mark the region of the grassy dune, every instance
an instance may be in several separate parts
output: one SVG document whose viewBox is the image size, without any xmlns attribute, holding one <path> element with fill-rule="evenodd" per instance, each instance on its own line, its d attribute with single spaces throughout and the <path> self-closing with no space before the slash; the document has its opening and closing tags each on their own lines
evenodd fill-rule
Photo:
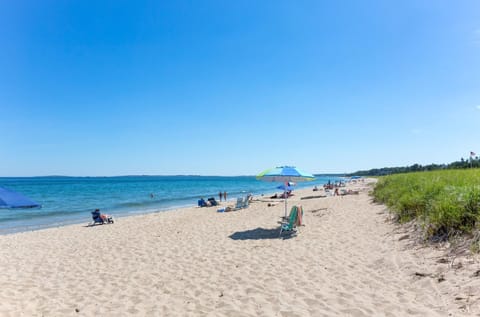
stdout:
<svg viewBox="0 0 480 317">
<path fill-rule="evenodd" d="M 468 233 L 475 229 L 480 220 L 480 169 L 468 169 L 466 170 L 445 170 L 392 175 L 380 178 L 373 192 L 375 201 L 386 204 L 396 215 L 400 222 L 405 222 L 416 219 L 424 224 L 425 233 L 428 238 L 437 237 L 447 238 L 458 233 Z"/>
</svg>

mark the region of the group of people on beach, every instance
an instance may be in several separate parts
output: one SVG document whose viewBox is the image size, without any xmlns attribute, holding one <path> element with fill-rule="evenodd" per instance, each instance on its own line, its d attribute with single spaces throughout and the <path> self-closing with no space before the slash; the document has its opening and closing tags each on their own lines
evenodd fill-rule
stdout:
<svg viewBox="0 0 480 317">
<path fill-rule="evenodd" d="M 227 193 L 225 190 L 222 194 L 222 191 L 219 191 L 219 201 L 222 201 L 222 196 L 225 202 L 226 200 L 227 202 Z"/>
</svg>

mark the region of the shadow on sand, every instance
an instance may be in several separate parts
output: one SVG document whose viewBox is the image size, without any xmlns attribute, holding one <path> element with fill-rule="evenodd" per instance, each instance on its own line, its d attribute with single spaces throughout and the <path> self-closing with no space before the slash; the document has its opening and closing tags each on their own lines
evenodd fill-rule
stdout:
<svg viewBox="0 0 480 317">
<path fill-rule="evenodd" d="M 228 237 L 234 240 L 249 240 L 272 239 L 288 239 L 294 236 L 293 234 L 289 233 L 282 233 L 281 238 L 279 235 L 280 231 L 279 228 L 271 229 L 258 228 L 250 230 L 238 232 L 236 232 Z"/>
</svg>

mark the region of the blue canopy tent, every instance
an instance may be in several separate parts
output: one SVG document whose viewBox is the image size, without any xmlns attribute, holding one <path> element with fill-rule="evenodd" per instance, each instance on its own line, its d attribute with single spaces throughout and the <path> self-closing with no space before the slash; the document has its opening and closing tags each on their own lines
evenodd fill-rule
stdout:
<svg viewBox="0 0 480 317">
<path fill-rule="evenodd" d="M 41 205 L 26 197 L 21 194 L 6 188 L 0 186 L 0 208 L 31 208 L 40 207 Z"/>
</svg>

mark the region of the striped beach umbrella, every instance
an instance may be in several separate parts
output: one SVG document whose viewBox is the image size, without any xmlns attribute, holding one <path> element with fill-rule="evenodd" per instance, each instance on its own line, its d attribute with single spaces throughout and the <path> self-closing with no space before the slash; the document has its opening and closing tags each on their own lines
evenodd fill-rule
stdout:
<svg viewBox="0 0 480 317">
<path fill-rule="evenodd" d="M 312 174 L 306 173 L 293 166 L 282 166 L 266 170 L 256 176 L 256 179 L 269 182 L 283 182 L 281 183 L 296 182 L 311 181 L 315 179 L 315 178 Z M 285 196 L 285 217 L 287 217 L 287 198 L 286 191 L 284 191 Z"/>
</svg>

